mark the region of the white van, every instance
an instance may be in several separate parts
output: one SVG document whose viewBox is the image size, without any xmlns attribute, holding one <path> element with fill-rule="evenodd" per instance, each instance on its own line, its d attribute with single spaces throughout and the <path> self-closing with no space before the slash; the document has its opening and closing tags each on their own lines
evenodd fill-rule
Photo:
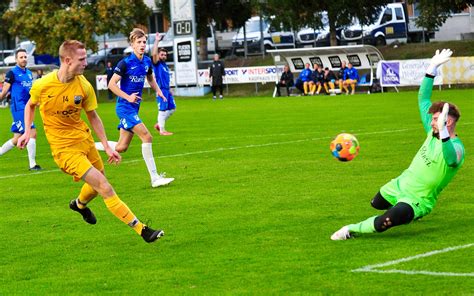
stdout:
<svg viewBox="0 0 474 296">
<path fill-rule="evenodd" d="M 269 20 L 264 19 L 262 24 L 263 28 L 263 42 L 265 50 L 269 49 L 286 48 L 295 48 L 295 39 L 293 31 L 276 31 L 275 27 L 271 26 Z M 254 16 L 246 21 L 245 26 L 247 46 L 248 52 L 261 52 L 261 41 L 260 18 L 259 16 Z M 233 38 L 233 48 L 235 53 L 244 53 L 244 27 L 241 27 Z"/>
<path fill-rule="evenodd" d="M 350 45 L 363 43 L 366 44 L 370 44 L 379 46 L 394 43 L 394 42 L 405 43 L 409 40 L 412 41 L 421 41 L 424 37 L 427 41 L 434 36 L 434 32 L 423 32 L 423 29 L 416 26 L 413 19 L 408 18 L 406 7 L 404 3 L 391 3 L 382 8 L 374 23 L 365 26 L 361 26 L 358 21 L 351 26 L 343 30 L 341 34 L 341 43 Z"/>
</svg>

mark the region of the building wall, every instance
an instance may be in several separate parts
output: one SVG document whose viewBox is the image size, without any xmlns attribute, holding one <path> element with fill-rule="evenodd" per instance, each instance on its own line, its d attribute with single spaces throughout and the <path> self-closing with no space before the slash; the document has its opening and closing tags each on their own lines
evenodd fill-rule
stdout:
<svg viewBox="0 0 474 296">
<path fill-rule="evenodd" d="M 438 28 L 440 30 L 435 32 L 435 41 L 463 40 L 464 39 L 474 39 L 474 17 L 472 9 L 469 13 L 456 14 L 451 17 L 449 17 L 442 27 Z"/>
</svg>

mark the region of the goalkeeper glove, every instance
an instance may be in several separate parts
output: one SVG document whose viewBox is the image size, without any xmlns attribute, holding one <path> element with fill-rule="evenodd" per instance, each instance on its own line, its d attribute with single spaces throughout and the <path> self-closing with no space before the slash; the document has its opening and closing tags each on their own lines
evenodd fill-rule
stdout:
<svg viewBox="0 0 474 296">
<path fill-rule="evenodd" d="M 442 140 L 446 139 L 450 137 L 447 127 L 447 122 L 449 110 L 449 104 L 445 103 L 443 107 L 442 111 L 439 115 L 438 119 L 437 120 L 437 126 L 440 140 L 441 139 Z"/>
<path fill-rule="evenodd" d="M 450 58 L 453 52 L 449 49 L 443 49 L 442 51 L 436 50 L 436 51 L 435 55 L 431 59 L 429 67 L 427 69 L 426 73 L 433 76 L 436 76 L 437 72 L 437 68 L 444 63 L 446 63 Z"/>
</svg>

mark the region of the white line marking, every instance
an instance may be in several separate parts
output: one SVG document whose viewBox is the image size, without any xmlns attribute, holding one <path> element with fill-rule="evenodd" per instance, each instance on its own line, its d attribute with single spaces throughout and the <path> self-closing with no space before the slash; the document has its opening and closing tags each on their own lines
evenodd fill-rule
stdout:
<svg viewBox="0 0 474 296">
<path fill-rule="evenodd" d="M 296 140 L 277 142 L 262 144 L 254 144 L 241 146 L 231 147 L 223 147 L 215 149 L 198 151 L 176 154 L 160 156 L 154 157 L 158 159 L 177 157 L 210 153 L 243 149 L 252 148 L 256 148 L 270 146 L 290 144 L 312 141 L 327 139 L 331 139 L 334 137 L 326 136 L 325 137 L 311 138 Z M 44 170 L 34 173 L 28 173 L 4 176 L 0 176 L 0 180 L 3 179 L 7 179 L 17 177 L 36 175 L 45 173 L 56 172 L 60 172 L 60 170 Z M 416 128 L 407 128 L 403 129 L 369 132 L 361 133 L 357 133 L 357 135 L 369 135 L 390 133 L 394 133 L 403 132 L 415 129 Z M 121 164 L 133 163 L 142 161 L 144 159 L 140 158 L 121 162 Z"/>
<path fill-rule="evenodd" d="M 352 272 L 364 272 L 387 273 L 391 273 L 414 274 L 420 274 L 438 276 L 466 276 L 473 277 L 474 273 L 464 273 L 442 272 L 437 272 L 427 271 L 419 270 L 421 271 L 412 270 L 414 271 L 406 270 L 398 270 L 394 269 L 388 270 L 377 270 L 377 268 L 385 267 L 426 257 L 427 257 L 439 254 L 467 248 L 474 246 L 474 243 L 464 245 L 449 247 L 444 249 L 432 251 L 425 253 L 399 259 L 378 264 L 370 265 L 365 266 L 357 269 L 352 270 Z"/>
</svg>

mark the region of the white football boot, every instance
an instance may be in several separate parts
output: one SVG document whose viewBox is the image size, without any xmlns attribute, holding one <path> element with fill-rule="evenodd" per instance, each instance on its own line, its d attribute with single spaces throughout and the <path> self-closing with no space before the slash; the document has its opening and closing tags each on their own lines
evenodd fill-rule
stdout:
<svg viewBox="0 0 474 296">
<path fill-rule="evenodd" d="M 343 227 L 337 231 L 331 236 L 331 240 L 346 240 L 352 238 L 352 237 L 349 231 L 348 226 L 345 226 Z"/>
<path fill-rule="evenodd" d="M 161 186 L 163 186 L 167 185 L 173 181 L 174 181 L 174 178 L 167 178 L 165 177 L 165 173 L 163 173 L 159 175 L 159 177 L 153 180 L 152 181 L 152 187 L 155 188 Z"/>
</svg>

